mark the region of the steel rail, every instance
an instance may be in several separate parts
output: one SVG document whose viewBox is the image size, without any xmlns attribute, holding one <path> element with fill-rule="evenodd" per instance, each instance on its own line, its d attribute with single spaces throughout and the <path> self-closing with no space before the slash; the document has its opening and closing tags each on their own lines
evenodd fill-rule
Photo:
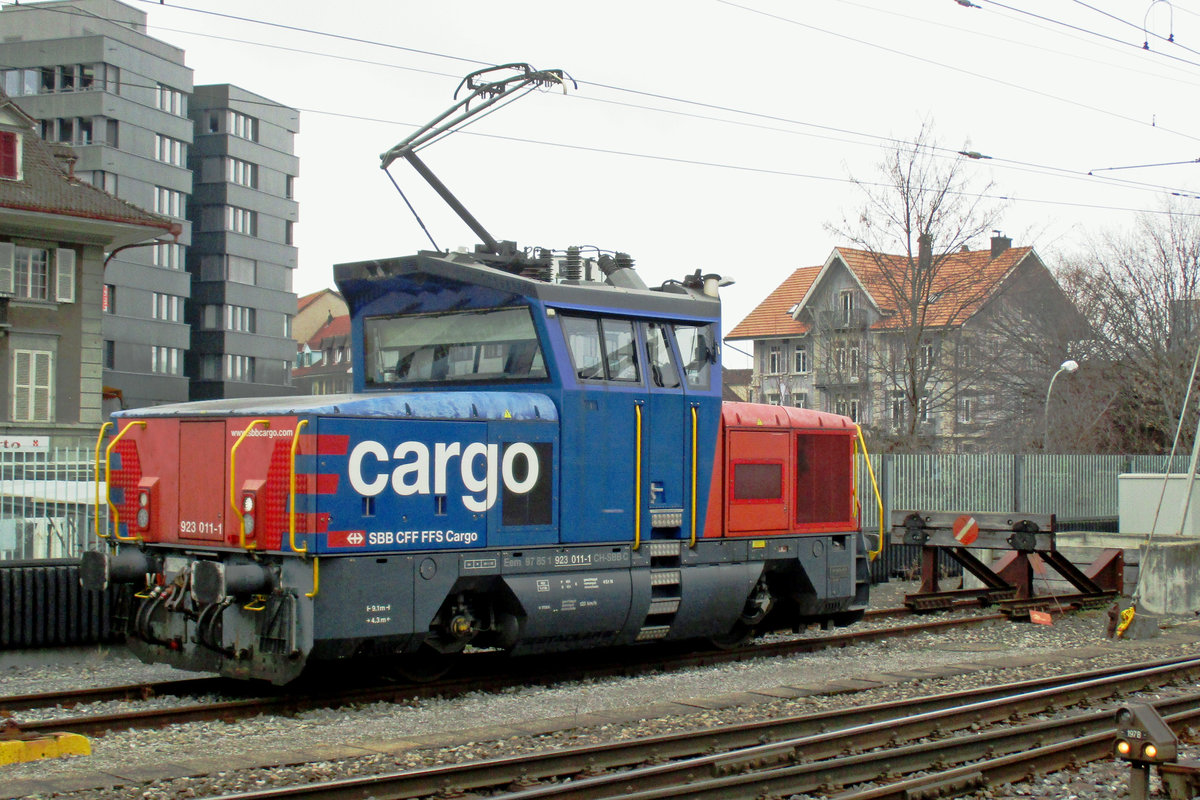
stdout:
<svg viewBox="0 0 1200 800">
<path fill-rule="evenodd" d="M 1122 666 L 953 693 L 683 733 L 662 735 L 590 747 L 570 748 L 419 770 L 222 796 L 224 800 L 260 800 L 284 798 L 291 800 L 339 800 L 372 797 L 383 800 L 470 791 L 552 779 L 569 781 L 503 795 L 511 800 L 634 797 L 649 791 L 692 797 L 704 787 L 696 781 L 723 779 L 752 768 L 791 766 L 794 762 L 833 758 L 872 747 L 882 747 L 952 729 L 1005 720 L 1015 713 L 1027 714 L 1200 674 L 1200 658 L 1184 658 Z M 597 775 L 600 770 L 628 769 L 630 771 Z M 761 784 L 747 796 L 762 796 Z M 880 774 L 878 763 L 870 769 L 873 776 Z M 700 755 L 723 749 L 717 755 Z M 714 797 L 737 796 L 718 793 Z"/>
<path fill-rule="evenodd" d="M 462 659 L 462 667 L 471 671 L 466 675 L 423 684 L 376 683 L 346 691 L 307 692 L 303 685 L 290 690 L 217 678 L 201 678 L 146 684 L 0 698 L 0 708 L 13 711 L 125 699 L 141 699 L 156 695 L 258 692 L 253 698 L 153 709 L 17 722 L 23 732 L 72 732 L 98 736 L 113 731 L 216 719 L 230 720 L 268 713 L 288 715 L 316 708 L 334 708 L 357 703 L 398 702 L 437 696 L 455 696 L 474 691 L 493 691 L 532 684 L 555 684 L 587 678 L 628 676 L 650 668 L 665 671 L 812 652 L 819 650 L 1003 620 L 1003 615 L 985 615 L 841 633 L 836 635 L 758 644 L 734 650 L 680 652 L 667 648 L 640 649 L 632 660 L 629 648 L 560 659 L 538 671 L 530 671 L 528 659 L 511 659 L 504 653 L 488 652 L 469 654 Z"/>
</svg>

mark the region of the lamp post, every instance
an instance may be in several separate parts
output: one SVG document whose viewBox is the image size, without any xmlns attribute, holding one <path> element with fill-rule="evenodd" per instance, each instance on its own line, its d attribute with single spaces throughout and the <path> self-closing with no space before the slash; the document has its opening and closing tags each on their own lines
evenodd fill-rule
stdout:
<svg viewBox="0 0 1200 800">
<path fill-rule="evenodd" d="M 1058 376 L 1064 372 L 1073 373 L 1079 368 L 1079 364 L 1075 360 L 1068 359 L 1062 363 L 1057 371 L 1053 375 L 1048 387 L 1046 397 L 1044 415 L 1044 427 L 1042 443 L 1044 452 L 1047 448 L 1048 442 L 1049 418 L 1049 403 L 1054 383 Z"/>
</svg>

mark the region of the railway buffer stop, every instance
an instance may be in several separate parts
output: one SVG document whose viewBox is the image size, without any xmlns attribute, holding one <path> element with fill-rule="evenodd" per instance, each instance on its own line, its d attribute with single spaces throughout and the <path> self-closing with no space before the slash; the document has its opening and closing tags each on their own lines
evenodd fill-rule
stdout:
<svg viewBox="0 0 1200 800">
<path fill-rule="evenodd" d="M 1115 717 L 1116 734 L 1114 748 L 1115 756 L 1130 763 L 1129 793 L 1131 800 L 1146 800 L 1149 796 L 1149 780 L 1151 768 L 1157 765 L 1166 795 L 1173 800 L 1188 800 L 1200 793 L 1200 760 L 1178 758 L 1178 739 L 1167 723 L 1152 705 L 1145 703 L 1131 703 L 1120 708 Z"/>
<path fill-rule="evenodd" d="M 1123 591 L 1123 550 L 1108 547 L 1086 568 L 1080 569 L 1058 549 L 1056 541 L 1056 519 L 1054 514 L 957 512 L 928 512 L 917 510 L 895 510 L 891 516 L 891 544 L 921 547 L 921 584 L 917 592 L 906 596 L 904 604 L 914 611 L 931 611 L 950 607 L 966 599 L 985 605 L 998 605 L 1009 617 L 1028 619 L 1031 612 L 1053 605 L 1095 606 L 1110 603 Z M 1077 591 L 1066 597 L 1034 596 L 1034 575 L 1049 566 Z M 973 589 L 941 590 L 940 569 L 948 558 L 980 581 L 982 587 Z M 993 563 L 986 563 L 971 550 L 982 550 L 1000 554 Z"/>
</svg>

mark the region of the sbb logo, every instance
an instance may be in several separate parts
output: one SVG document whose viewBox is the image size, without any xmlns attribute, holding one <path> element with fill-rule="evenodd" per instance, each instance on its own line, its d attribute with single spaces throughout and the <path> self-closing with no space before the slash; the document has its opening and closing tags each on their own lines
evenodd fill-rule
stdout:
<svg viewBox="0 0 1200 800">
<path fill-rule="evenodd" d="M 502 457 L 499 444 L 440 442 L 431 445 L 410 440 L 397 445 L 390 455 L 382 442 L 367 440 L 357 444 L 350 453 L 348 470 L 351 487 L 362 496 L 378 496 L 390 485 L 393 491 L 399 496 L 447 494 L 447 473 L 456 458 L 462 484 L 468 493 L 461 496 L 463 504 L 471 512 L 485 512 L 495 504 L 501 479 L 507 490 L 516 494 L 527 494 L 537 485 L 542 467 L 536 449 L 530 443 L 520 442 L 505 444 Z"/>
</svg>

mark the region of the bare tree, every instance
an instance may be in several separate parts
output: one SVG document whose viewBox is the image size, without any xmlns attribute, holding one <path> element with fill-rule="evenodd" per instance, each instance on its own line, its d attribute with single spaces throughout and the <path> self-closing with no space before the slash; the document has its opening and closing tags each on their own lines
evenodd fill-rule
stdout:
<svg viewBox="0 0 1200 800">
<path fill-rule="evenodd" d="M 993 228 L 1001 208 L 986 197 L 993 184 L 975 179 L 965 154 L 948 155 L 933 139 L 930 123 L 925 122 L 912 142 L 899 142 L 879 166 L 879 177 L 873 181 L 853 179 L 865 198 L 861 209 L 838 224 L 827 226 L 830 231 L 868 255 L 875 285 L 884 287 L 883 296 L 875 298 L 885 312 L 888 346 L 873 349 L 871 368 L 888 386 L 888 396 L 902 400 L 902 408 L 888 406 L 887 414 L 902 414 L 898 428 L 901 440 L 918 441 L 921 424 L 939 410 L 953 406 L 963 373 L 951 347 L 947 347 L 948 320 L 954 320 L 979 303 L 990 288 L 972 271 L 951 269 L 952 257 Z"/>
<path fill-rule="evenodd" d="M 1109 403 L 1107 442 L 1129 452 L 1169 449 L 1180 417 L 1200 339 L 1200 219 L 1167 200 L 1162 214 L 1140 214 L 1132 232 L 1103 235 L 1083 254 L 1069 259 L 1060 279 L 1096 331 L 1088 357 L 1104 370 L 1105 384 L 1120 389 Z M 1185 445 L 1190 445 L 1189 427 L 1195 427 L 1194 417 L 1185 428 Z"/>
</svg>

